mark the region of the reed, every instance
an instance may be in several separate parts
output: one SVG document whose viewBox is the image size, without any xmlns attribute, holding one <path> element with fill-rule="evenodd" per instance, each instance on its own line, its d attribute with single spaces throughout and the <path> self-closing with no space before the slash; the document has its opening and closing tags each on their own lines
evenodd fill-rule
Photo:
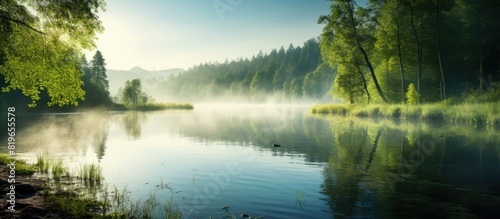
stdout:
<svg viewBox="0 0 500 219">
<path fill-rule="evenodd" d="M 71 176 L 69 172 L 69 168 L 65 167 L 62 160 L 58 160 L 54 162 L 49 160 L 43 155 L 37 155 L 37 162 L 33 165 L 27 164 L 25 160 L 16 159 L 7 154 L 0 154 L 0 164 L 6 164 L 16 161 L 16 174 L 23 173 L 25 168 L 32 174 L 37 171 L 46 175 L 42 193 L 44 198 L 51 207 L 63 213 L 69 218 L 121 218 L 125 219 L 132 218 L 157 218 L 161 214 L 161 218 L 174 219 L 182 218 L 182 215 L 173 200 L 173 196 L 170 197 L 163 206 L 159 206 L 159 200 L 156 194 L 152 193 L 146 201 L 133 201 L 130 196 L 130 192 L 125 188 L 119 191 L 115 186 L 113 191 L 108 192 L 103 179 L 101 167 L 95 164 L 90 164 L 81 166 L 77 176 Z M 72 184 L 61 187 L 60 178 L 67 176 Z M 162 180 L 160 189 L 167 189 L 171 192 L 172 190 Z M 80 179 L 76 181 L 70 180 L 73 177 Z M 79 183 L 83 183 L 83 188 Z"/>
<path fill-rule="evenodd" d="M 37 170 L 41 173 L 47 174 L 49 171 L 50 166 L 50 162 L 47 160 L 43 154 L 37 154 L 37 163 L 34 165 L 39 169 Z"/>
<path fill-rule="evenodd" d="M 87 184 L 93 185 L 98 184 L 100 183 L 103 177 L 102 176 L 102 168 L 99 166 L 95 164 L 87 164 L 80 167 L 79 174 L 78 178 L 82 181 Z"/>
<path fill-rule="evenodd" d="M 68 170 L 68 169 L 63 166 L 63 164 L 62 160 L 58 160 L 58 161 L 52 163 L 51 166 L 51 171 L 53 178 L 57 181 L 59 181 L 63 175 L 64 174 L 69 171 Z"/>
</svg>

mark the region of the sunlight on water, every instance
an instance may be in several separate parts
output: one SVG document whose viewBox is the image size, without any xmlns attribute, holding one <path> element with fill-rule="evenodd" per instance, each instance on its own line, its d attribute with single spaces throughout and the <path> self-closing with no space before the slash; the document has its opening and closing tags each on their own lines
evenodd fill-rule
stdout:
<svg viewBox="0 0 500 219">
<path fill-rule="evenodd" d="M 489 215 L 496 212 L 485 203 L 499 204 L 500 182 L 498 161 L 500 156 L 499 139 L 494 130 L 481 130 L 387 121 L 354 120 L 332 117 L 318 117 L 307 113 L 307 107 L 266 104 L 256 106 L 248 105 L 201 105 L 190 111 L 95 113 L 60 115 L 26 116 L 28 122 L 19 130 L 19 155 L 34 164 L 37 154 L 45 154 L 52 159 L 61 160 L 71 168 L 79 168 L 82 164 L 99 163 L 109 188 L 127 188 L 133 200 L 145 200 L 154 192 L 163 203 L 172 198 L 186 218 L 218 218 L 245 213 L 253 217 L 280 218 L 382 217 L 389 218 L 453 215 Z M 468 213 L 452 213 L 459 208 Z M 472 206 L 468 203 L 481 203 Z M 227 210 L 221 206 L 230 206 Z"/>
</svg>

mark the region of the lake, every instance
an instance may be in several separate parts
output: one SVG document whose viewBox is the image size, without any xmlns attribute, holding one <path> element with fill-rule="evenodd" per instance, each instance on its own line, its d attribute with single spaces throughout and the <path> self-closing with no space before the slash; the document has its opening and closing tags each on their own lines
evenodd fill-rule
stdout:
<svg viewBox="0 0 500 219">
<path fill-rule="evenodd" d="M 500 136 L 498 128 L 466 125 L 450 125 L 393 120 L 380 120 L 313 115 L 308 112 L 309 106 L 259 105 L 200 105 L 191 111 L 119 112 L 93 112 L 66 114 L 18 115 L 17 154 L 34 164 L 37 154 L 43 154 L 54 160 L 63 160 L 66 166 L 76 169 L 84 164 L 97 163 L 102 167 L 105 180 L 109 188 L 127 189 L 134 200 L 146 200 L 152 193 L 163 202 L 171 199 L 183 214 L 184 218 L 222 218 L 245 213 L 253 217 L 276 218 L 464 218 L 493 218 L 500 213 Z M 0 152 L 7 152 L 7 147 L 2 147 Z M 2 134 L 2 143 L 6 141 Z"/>
</svg>

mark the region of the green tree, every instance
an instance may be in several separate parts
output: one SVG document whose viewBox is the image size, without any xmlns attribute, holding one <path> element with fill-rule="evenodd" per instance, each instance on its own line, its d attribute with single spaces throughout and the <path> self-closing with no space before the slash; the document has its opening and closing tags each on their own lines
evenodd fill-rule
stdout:
<svg viewBox="0 0 500 219">
<path fill-rule="evenodd" d="M 318 23 L 325 24 L 322 35 L 321 47 L 321 51 L 324 56 L 332 66 L 339 65 L 350 65 L 355 64 L 359 66 L 361 63 L 368 68 L 373 82 L 378 93 L 384 102 L 388 102 L 382 91 L 375 74 L 374 67 L 370 59 L 367 49 L 372 44 L 370 35 L 368 30 L 371 28 L 370 19 L 371 14 L 366 10 L 356 5 L 355 1 L 351 0 L 331 0 L 330 14 L 325 16 L 320 16 Z M 354 69 L 346 67 L 345 70 L 354 71 L 359 73 L 358 69 Z M 349 79 L 354 79 L 355 77 L 350 76 Z M 359 78 L 363 81 L 363 76 Z"/>
<path fill-rule="evenodd" d="M 142 91 L 142 87 L 141 82 L 139 79 L 134 79 L 130 81 L 128 80 L 127 80 L 123 89 L 121 87 L 120 90 L 120 98 L 122 102 L 128 104 L 132 104 L 134 108 L 135 107 L 140 104 L 146 104 L 150 99 L 146 93 Z"/>
<path fill-rule="evenodd" d="M 417 104 L 419 103 L 419 99 L 420 95 L 418 91 L 413 83 L 410 83 L 408 87 L 408 90 L 406 94 L 407 102 L 409 104 Z"/>
<path fill-rule="evenodd" d="M 294 102 L 300 100 L 302 97 L 302 83 L 303 83 L 301 78 L 293 78 L 290 83 L 290 98 L 292 102 Z"/>
<path fill-rule="evenodd" d="M 401 0 L 388 0 L 379 2 L 378 3 L 379 12 L 378 21 L 379 25 L 375 33 L 376 41 L 375 45 L 380 63 L 376 70 L 379 74 L 385 72 L 385 80 L 381 80 L 389 99 L 396 102 L 397 91 L 394 88 L 395 84 L 390 82 L 395 81 L 396 71 L 399 70 L 400 76 L 400 102 L 404 103 L 406 86 L 405 85 L 405 62 L 403 57 L 408 57 L 408 52 L 403 49 L 407 48 L 404 40 L 407 38 L 408 29 L 404 22 L 407 16 L 401 6 Z"/>
<path fill-rule="evenodd" d="M 338 68 L 338 73 L 335 78 L 334 83 L 331 91 L 332 95 L 352 104 L 361 100 L 366 92 L 365 86 L 363 82 L 362 74 L 356 73 L 352 73 L 357 71 L 356 65 L 350 64 L 352 65 L 340 65 Z"/>
<path fill-rule="evenodd" d="M 90 80 L 97 88 L 98 89 L 107 92 L 109 96 L 109 83 L 107 79 L 106 70 L 105 66 L 106 66 L 105 60 L 103 57 L 102 53 L 98 50 L 97 50 L 91 62 L 92 66 L 91 67 L 91 71 Z"/>
<path fill-rule="evenodd" d="M 87 61 L 85 56 L 82 57 L 80 66 L 83 76 L 83 85 L 82 87 L 85 92 L 85 99 L 82 104 L 83 105 L 88 107 L 92 107 L 105 105 L 109 105 L 112 103 L 111 99 L 109 95 L 109 87 L 105 72 L 105 67 L 104 59 L 100 53 L 96 53 L 90 65 Z"/>
<path fill-rule="evenodd" d="M 40 99 L 40 93 L 45 92 L 51 98 L 47 105 L 66 105 L 70 104 L 77 105 L 77 101 L 84 98 L 84 92 L 81 87 L 82 83 L 80 67 L 80 50 L 85 49 L 93 49 L 97 33 L 103 30 L 102 24 L 98 17 L 98 12 L 104 10 L 105 1 L 101 0 L 77 1 L 46 0 L 42 1 L 36 0 L 1 0 L 0 5 L 0 66 L 0 74 L 7 86 L 1 88 L 4 93 L 13 90 L 21 90 L 24 95 L 32 99 L 32 103 L 28 106 L 36 106 L 36 101 Z"/>
</svg>

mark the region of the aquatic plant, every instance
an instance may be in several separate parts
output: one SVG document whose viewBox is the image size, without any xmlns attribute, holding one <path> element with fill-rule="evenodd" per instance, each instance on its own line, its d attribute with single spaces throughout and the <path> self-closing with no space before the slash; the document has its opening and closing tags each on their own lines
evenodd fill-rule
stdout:
<svg viewBox="0 0 500 219">
<path fill-rule="evenodd" d="M 102 176 L 102 168 L 99 166 L 95 164 L 86 164 L 81 167 L 79 173 L 79 179 L 88 185 L 92 186 L 101 182 Z"/>
<path fill-rule="evenodd" d="M 64 167 L 63 164 L 62 160 L 58 160 L 57 162 L 52 163 L 51 168 L 51 172 L 53 177 L 56 181 L 60 180 L 64 173 L 66 173 L 68 171 L 67 168 Z M 68 175 L 67 173 L 66 175 Z"/>
<path fill-rule="evenodd" d="M 43 154 L 37 154 L 37 163 L 34 165 L 39 169 L 37 170 L 41 173 L 47 174 L 49 170 L 50 164 L 48 160 L 47 160 Z"/>
<path fill-rule="evenodd" d="M 295 206 L 296 205 L 298 204 L 300 207 L 305 206 L 306 196 L 307 196 L 307 192 L 301 189 L 299 190 L 295 190 L 296 202 Z"/>
</svg>

